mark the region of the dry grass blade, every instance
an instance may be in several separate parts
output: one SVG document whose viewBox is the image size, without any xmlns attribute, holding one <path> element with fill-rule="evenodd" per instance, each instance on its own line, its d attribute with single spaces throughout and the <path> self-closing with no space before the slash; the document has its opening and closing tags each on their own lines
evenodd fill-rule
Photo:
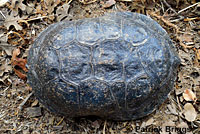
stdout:
<svg viewBox="0 0 200 134">
<path fill-rule="evenodd" d="M 107 120 L 105 120 L 103 130 L 103 134 L 106 134 L 106 128 Z"/>
<path fill-rule="evenodd" d="M 24 100 L 18 107 L 18 110 L 21 111 L 23 107 L 28 100 L 33 94 L 33 92 L 31 92 Z"/>
<path fill-rule="evenodd" d="M 179 11 L 178 14 L 179 14 L 184 11 L 189 9 L 190 8 L 191 8 L 200 4 L 200 2 L 198 2 L 185 8 Z"/>
</svg>

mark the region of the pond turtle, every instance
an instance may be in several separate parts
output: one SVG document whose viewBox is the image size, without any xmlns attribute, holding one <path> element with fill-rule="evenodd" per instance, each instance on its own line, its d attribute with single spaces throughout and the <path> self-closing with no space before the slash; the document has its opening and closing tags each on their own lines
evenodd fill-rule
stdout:
<svg viewBox="0 0 200 134">
<path fill-rule="evenodd" d="M 112 120 L 134 120 L 145 116 L 153 112 L 161 104 L 166 100 L 168 93 L 172 90 L 176 76 L 177 68 L 180 63 L 180 60 L 170 39 L 167 33 L 158 23 L 147 16 L 141 14 L 128 12 L 116 12 L 109 13 L 101 17 L 95 18 L 89 18 L 72 21 L 64 21 L 53 24 L 43 31 L 39 35 L 30 49 L 28 59 L 28 82 L 40 102 L 51 111 L 67 117 L 76 117 L 93 115 Z"/>
</svg>

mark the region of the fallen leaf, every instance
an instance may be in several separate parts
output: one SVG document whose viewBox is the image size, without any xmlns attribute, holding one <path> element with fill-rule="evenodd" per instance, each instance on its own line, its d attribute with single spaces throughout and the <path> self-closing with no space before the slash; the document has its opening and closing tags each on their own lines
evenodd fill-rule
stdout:
<svg viewBox="0 0 200 134">
<path fill-rule="evenodd" d="M 4 60 L 0 62 L 0 76 L 3 76 L 4 72 L 8 72 L 12 70 L 12 66 L 8 64 L 10 63 L 6 60 Z"/>
<path fill-rule="evenodd" d="M 92 122 L 92 126 L 96 129 L 97 129 L 101 126 L 100 125 L 98 121 L 97 119 L 96 121 Z"/>
<path fill-rule="evenodd" d="M 110 0 L 106 1 L 106 2 L 103 6 L 104 8 L 108 8 L 117 3 L 116 2 L 115 0 Z"/>
<path fill-rule="evenodd" d="M 26 79 L 27 76 L 18 70 L 14 68 L 15 69 L 13 69 L 16 75 L 23 80 L 27 80 Z"/>
<path fill-rule="evenodd" d="M 87 5 L 93 3 L 97 1 L 98 0 L 79 0 L 79 2 L 80 2 Z"/>
<path fill-rule="evenodd" d="M 39 103 L 37 99 L 31 104 L 31 107 L 33 107 L 37 105 L 39 104 L 37 103 Z"/>
<path fill-rule="evenodd" d="M 12 52 L 15 47 L 14 46 L 7 43 L 8 36 L 7 38 L 7 35 L 9 34 L 4 35 L 6 34 L 2 34 L 0 37 L 0 45 L 1 43 L 0 48 L 1 48 L 5 51 L 7 55 L 11 56 L 12 54 Z"/>
<path fill-rule="evenodd" d="M 196 55 L 198 60 L 200 60 L 200 49 L 196 50 Z"/>
<path fill-rule="evenodd" d="M 168 126 L 173 127 L 177 126 L 176 125 L 175 122 L 174 122 L 170 120 L 166 120 L 162 125 L 163 126 L 161 126 L 163 131 L 159 133 L 162 134 L 166 134 L 166 130 Z M 169 134 L 177 134 L 177 133 L 173 131 Z"/>
<path fill-rule="evenodd" d="M 27 6 L 24 4 L 23 3 L 24 0 L 13 0 L 11 1 L 11 5 L 12 11 L 14 16 L 18 15 L 19 11 L 19 9 L 22 9 L 20 10 L 25 11 Z"/>
<path fill-rule="evenodd" d="M 29 118 L 30 117 L 38 117 L 42 115 L 41 108 L 39 107 L 28 107 L 30 108 L 26 108 L 26 110 Z"/>
<path fill-rule="evenodd" d="M 193 38 L 192 34 L 188 32 L 184 32 L 184 34 L 180 36 L 181 41 L 188 42 L 192 42 L 193 41 L 192 37 Z"/>
<path fill-rule="evenodd" d="M 178 113 L 177 113 L 175 105 L 171 104 L 167 105 L 167 107 L 171 113 L 171 114 L 178 115 Z"/>
<path fill-rule="evenodd" d="M 8 31 L 10 27 L 12 24 L 14 26 L 16 30 L 22 30 L 22 26 L 19 25 L 18 22 L 21 18 L 18 16 L 14 16 L 13 11 L 10 15 L 6 16 L 6 19 L 5 20 L 4 25 L 7 29 Z"/>
<path fill-rule="evenodd" d="M 192 90 L 186 89 L 183 94 L 183 98 L 187 101 L 192 101 L 196 102 L 197 99 L 196 96 Z"/>
<path fill-rule="evenodd" d="M 183 114 L 185 115 L 185 119 L 190 122 L 195 121 L 196 117 L 197 117 L 197 113 L 192 104 L 190 103 L 186 103 L 184 106 L 184 113 Z"/>
<path fill-rule="evenodd" d="M 182 121 L 181 123 L 176 126 L 179 128 L 183 128 L 181 129 L 182 131 L 181 132 L 185 134 L 185 133 L 189 134 L 193 134 L 192 133 L 190 129 L 187 124 L 188 123 L 186 123 Z"/>
<path fill-rule="evenodd" d="M 47 11 L 48 14 L 52 14 L 52 13 L 57 5 L 60 4 L 60 0 L 44 0 L 45 4 L 45 9 L 46 7 Z"/>
<path fill-rule="evenodd" d="M 147 120 L 145 125 L 148 126 L 154 124 L 154 119 L 152 118 L 151 117 L 148 121 Z"/>
<path fill-rule="evenodd" d="M 56 12 L 57 18 L 57 20 L 58 22 L 62 20 L 67 16 L 68 16 L 68 11 L 70 6 L 69 3 L 67 3 L 59 7 L 58 8 Z"/>
<path fill-rule="evenodd" d="M 22 58 L 20 58 L 16 57 L 20 54 L 20 49 L 18 48 L 14 50 L 13 53 L 11 60 L 12 65 L 13 67 L 17 66 L 23 70 L 24 72 L 28 72 L 28 69 L 26 67 L 27 60 Z M 24 73 L 14 68 L 14 70 L 17 76 L 24 80 L 26 79 L 26 74 L 22 74 Z"/>
<path fill-rule="evenodd" d="M 0 7 L 5 5 L 5 3 L 6 3 L 10 0 L 0 0 Z"/>
</svg>

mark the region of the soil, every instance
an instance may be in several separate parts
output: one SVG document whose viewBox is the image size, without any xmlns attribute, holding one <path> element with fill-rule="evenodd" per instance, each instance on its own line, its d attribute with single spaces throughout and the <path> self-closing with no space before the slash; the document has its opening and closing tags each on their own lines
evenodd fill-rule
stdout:
<svg viewBox="0 0 200 134">
<path fill-rule="evenodd" d="M 116 0 L 118 1 L 110 0 L 65 0 L 13 0 L 3 4 L 0 3 L 0 133 L 33 134 L 47 133 L 50 134 L 66 133 L 75 134 L 91 134 L 89 133 L 106 134 L 147 133 L 160 133 L 164 134 L 170 132 L 174 134 L 179 133 L 200 133 L 200 46 L 200 4 L 199 0 L 146 0 Z M 88 117 L 72 119 L 59 116 L 51 113 L 40 104 L 35 97 L 31 88 L 27 85 L 26 74 L 28 70 L 25 65 L 27 61 L 28 51 L 34 41 L 39 33 L 51 24 L 59 21 L 68 20 L 74 20 L 102 16 L 105 12 L 128 11 L 141 13 L 149 16 L 155 20 L 168 32 L 181 59 L 181 64 L 179 68 L 174 90 L 170 93 L 168 98 L 160 107 L 160 108 L 150 115 L 141 119 L 133 121 L 119 122 L 102 119 L 95 117 Z"/>
</svg>

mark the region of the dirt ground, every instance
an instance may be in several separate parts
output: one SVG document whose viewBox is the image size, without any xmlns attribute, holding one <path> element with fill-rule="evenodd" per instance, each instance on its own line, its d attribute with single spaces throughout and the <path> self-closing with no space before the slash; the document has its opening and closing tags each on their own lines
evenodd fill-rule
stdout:
<svg viewBox="0 0 200 134">
<path fill-rule="evenodd" d="M 63 133 L 86 134 L 94 133 L 101 134 L 108 134 L 145 133 L 169 133 L 169 131 L 173 134 L 196 133 L 200 133 L 200 70 L 200 4 L 199 0 L 118 0 L 69 0 L 13 0 L 3 4 L 8 0 L 1 0 L 0 3 L 0 133 L 33 134 L 39 134 L 43 133 L 56 134 Z M 25 65 L 27 61 L 28 51 L 34 41 L 39 33 L 51 24 L 59 21 L 68 20 L 74 20 L 83 18 L 96 17 L 101 16 L 107 12 L 114 12 L 117 11 L 128 11 L 141 13 L 150 16 L 160 24 L 169 34 L 174 43 L 182 63 L 179 68 L 176 82 L 173 90 L 166 101 L 152 114 L 144 118 L 135 121 L 121 122 L 110 121 L 98 118 L 85 118 L 73 119 L 60 117 L 49 112 L 39 103 L 32 92 L 31 88 L 26 84 L 26 72 L 28 71 Z"/>
</svg>

